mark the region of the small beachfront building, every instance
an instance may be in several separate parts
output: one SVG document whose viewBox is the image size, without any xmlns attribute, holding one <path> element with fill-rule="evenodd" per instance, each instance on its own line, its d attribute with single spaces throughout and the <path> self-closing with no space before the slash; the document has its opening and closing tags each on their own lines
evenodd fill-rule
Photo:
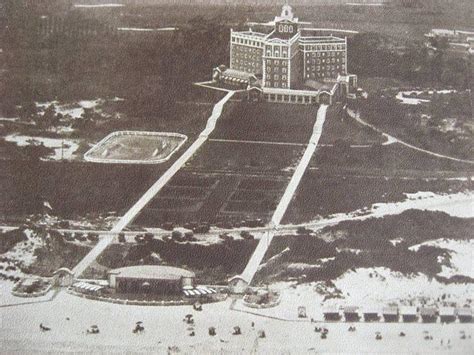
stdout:
<svg viewBox="0 0 474 355">
<path fill-rule="evenodd" d="M 400 310 L 401 315 L 404 322 L 415 322 L 418 320 L 417 311 L 417 307 L 411 306 L 402 306 Z"/>
<path fill-rule="evenodd" d="M 336 321 L 340 320 L 341 316 L 339 310 L 335 307 L 328 307 L 323 310 L 324 319 L 327 321 Z"/>
<path fill-rule="evenodd" d="M 363 315 L 364 319 L 366 322 L 377 321 L 380 319 L 379 314 L 379 310 L 380 309 L 376 308 L 367 307 L 363 309 Z"/>
<path fill-rule="evenodd" d="M 125 267 L 113 270 L 108 273 L 109 286 L 120 293 L 144 293 L 167 294 L 181 294 L 184 287 L 194 287 L 195 274 L 188 270 L 176 267 L 157 265 L 140 265 L 138 266 Z"/>
<path fill-rule="evenodd" d="M 440 319 L 442 323 L 446 323 L 453 322 L 456 320 L 456 311 L 454 307 L 440 307 L 439 312 Z"/>
<path fill-rule="evenodd" d="M 390 306 L 388 307 L 384 307 L 382 311 L 383 317 L 386 323 L 387 322 L 398 322 L 399 318 L 399 312 L 398 307 L 394 306 Z"/>
<path fill-rule="evenodd" d="M 458 317 L 460 322 L 462 323 L 466 323 L 471 322 L 473 318 L 472 313 L 472 309 L 468 307 L 464 307 L 462 308 L 458 308 L 456 311 Z"/>
<path fill-rule="evenodd" d="M 346 322 L 355 322 L 359 321 L 360 318 L 358 310 L 358 307 L 354 306 L 347 306 L 343 308 L 344 317 Z"/>
<path fill-rule="evenodd" d="M 437 320 L 438 316 L 437 309 L 433 307 L 422 307 L 420 310 L 420 314 L 423 322 L 426 323 L 435 323 Z"/>
</svg>

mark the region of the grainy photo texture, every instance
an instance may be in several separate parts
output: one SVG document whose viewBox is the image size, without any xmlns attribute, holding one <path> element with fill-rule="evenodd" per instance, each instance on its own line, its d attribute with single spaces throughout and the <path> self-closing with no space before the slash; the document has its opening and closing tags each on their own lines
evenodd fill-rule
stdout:
<svg viewBox="0 0 474 355">
<path fill-rule="evenodd" d="M 474 346 L 474 178 L 474 1 L 465 0 L 0 0 L 0 354 L 370 354 L 470 354 Z"/>
</svg>

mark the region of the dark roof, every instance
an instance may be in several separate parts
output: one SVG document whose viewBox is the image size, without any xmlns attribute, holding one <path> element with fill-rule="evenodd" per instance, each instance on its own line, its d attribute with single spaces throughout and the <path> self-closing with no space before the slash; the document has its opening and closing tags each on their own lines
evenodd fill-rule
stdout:
<svg viewBox="0 0 474 355">
<path fill-rule="evenodd" d="M 381 311 L 380 310 L 379 308 L 371 307 L 372 308 L 366 307 L 368 308 L 364 308 L 363 311 L 364 314 L 377 314 Z"/>
<path fill-rule="evenodd" d="M 172 280 L 178 280 L 184 277 L 195 277 L 194 273 L 185 269 L 174 267 L 169 266 L 153 265 L 140 265 L 138 266 L 125 267 L 116 269 L 110 271 L 109 274 L 114 274 L 121 278 L 145 279 Z"/>
</svg>

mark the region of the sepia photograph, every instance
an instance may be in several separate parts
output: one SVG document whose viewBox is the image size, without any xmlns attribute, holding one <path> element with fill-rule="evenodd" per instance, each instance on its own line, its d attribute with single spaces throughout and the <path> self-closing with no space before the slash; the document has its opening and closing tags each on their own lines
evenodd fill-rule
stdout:
<svg viewBox="0 0 474 355">
<path fill-rule="evenodd" d="M 474 0 L 0 0 L 0 354 L 473 354 L 474 341 Z"/>
</svg>

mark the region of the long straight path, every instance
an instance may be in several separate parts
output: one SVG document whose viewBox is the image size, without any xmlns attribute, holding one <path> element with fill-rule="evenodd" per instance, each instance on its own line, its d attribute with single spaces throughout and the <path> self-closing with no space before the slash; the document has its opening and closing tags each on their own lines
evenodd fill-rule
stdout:
<svg viewBox="0 0 474 355">
<path fill-rule="evenodd" d="M 197 151 L 206 141 L 214 129 L 218 120 L 222 113 L 224 106 L 235 93 L 230 90 L 214 107 L 212 113 L 207 122 L 206 126 L 197 139 L 172 165 L 144 194 L 119 220 L 115 226 L 110 230 L 113 234 L 103 237 L 89 253 L 75 266 L 73 270 L 75 277 L 81 275 L 84 271 L 107 247 L 114 240 L 114 235 L 120 232 L 133 221 L 140 212 L 171 179 Z"/>
<path fill-rule="evenodd" d="M 321 105 L 318 110 L 316 121 L 313 128 L 313 131 L 306 149 L 276 209 L 273 214 L 270 224 L 272 229 L 266 232 L 264 236 L 260 240 L 246 267 L 240 277 L 248 284 L 250 284 L 268 248 L 280 225 L 282 219 L 310 162 L 318 144 L 326 117 L 327 105 Z"/>
</svg>

